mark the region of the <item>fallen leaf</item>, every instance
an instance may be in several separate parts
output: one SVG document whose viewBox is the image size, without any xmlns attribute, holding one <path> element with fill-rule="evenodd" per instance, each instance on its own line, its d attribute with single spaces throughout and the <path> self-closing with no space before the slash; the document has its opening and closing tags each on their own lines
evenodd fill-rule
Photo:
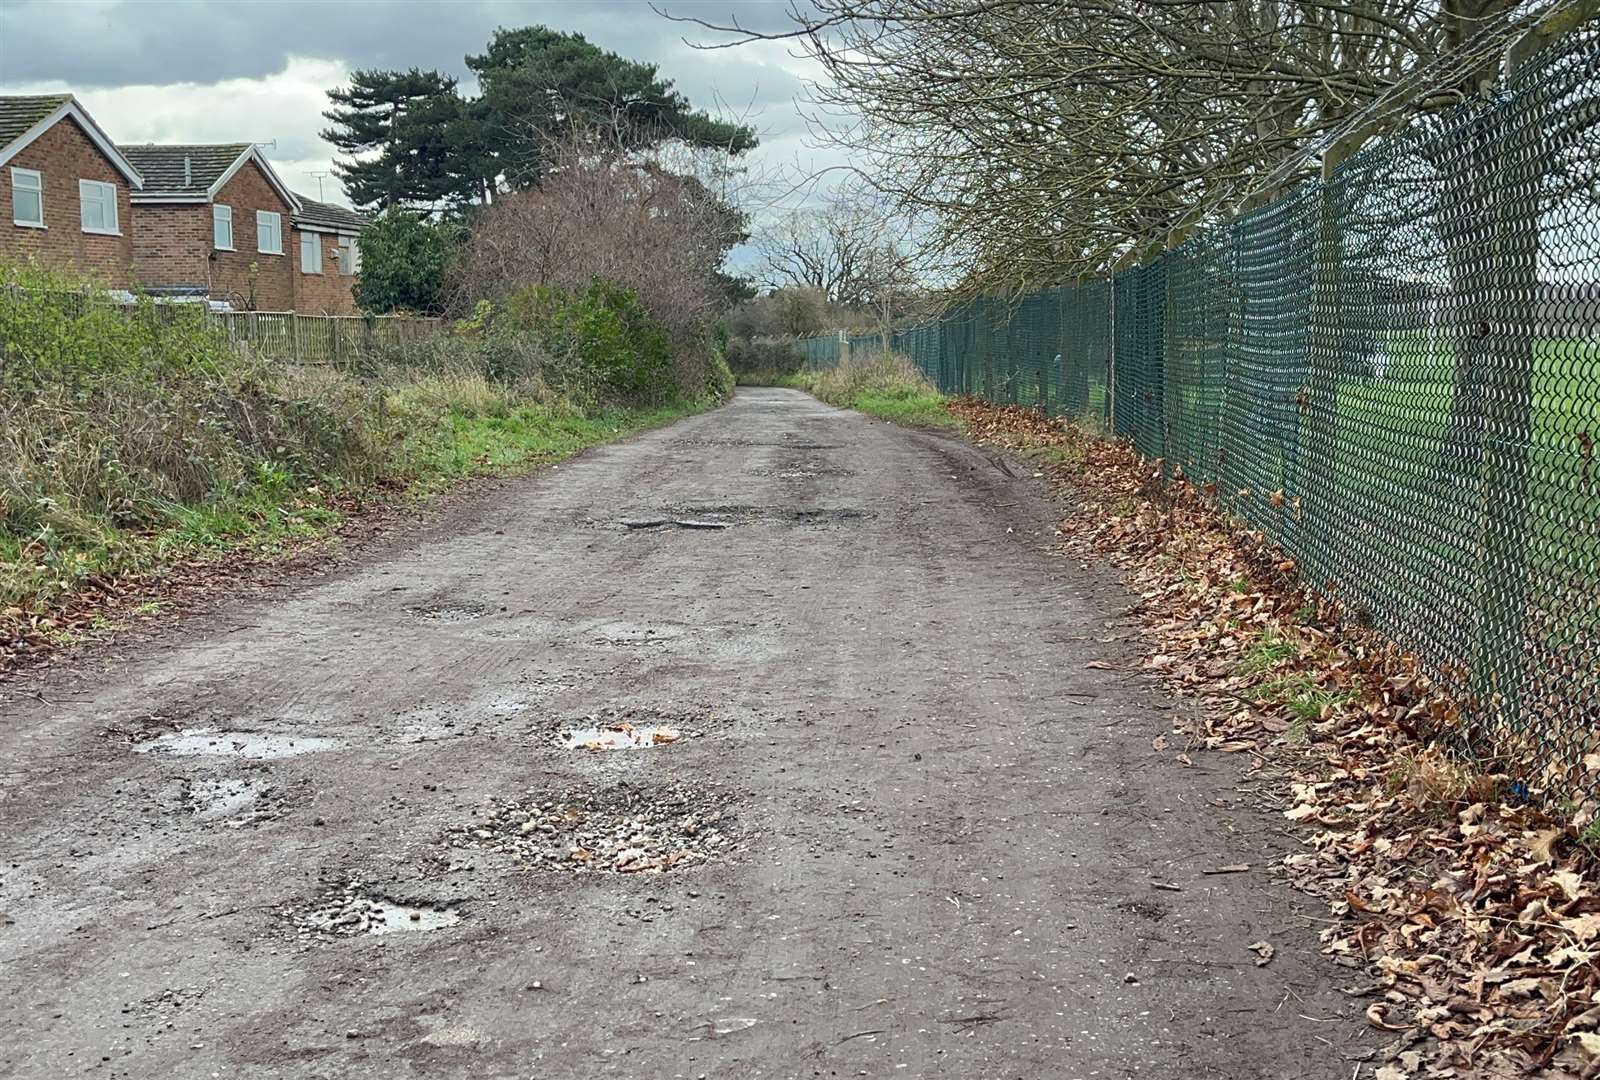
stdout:
<svg viewBox="0 0 1600 1080">
<path fill-rule="evenodd" d="M 1275 947 L 1265 940 L 1255 942 L 1247 946 L 1248 950 L 1256 954 L 1255 966 L 1263 967 L 1270 963 L 1275 954 Z"/>
</svg>

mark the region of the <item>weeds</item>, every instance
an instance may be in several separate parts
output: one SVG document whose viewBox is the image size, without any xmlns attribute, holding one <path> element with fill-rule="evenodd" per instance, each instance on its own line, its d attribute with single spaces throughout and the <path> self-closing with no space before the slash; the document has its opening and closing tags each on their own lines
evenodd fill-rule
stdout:
<svg viewBox="0 0 1600 1080">
<path fill-rule="evenodd" d="M 490 330 L 486 311 L 455 332 L 363 357 L 339 370 L 270 364 L 234 348 L 191 306 L 118 308 L 80 281 L 29 267 L 0 268 L 0 619 L 26 622 L 93 582 L 244 548 L 263 555 L 284 550 L 341 522 L 354 502 L 381 492 L 427 493 L 460 478 L 558 459 L 615 435 L 682 415 L 701 403 L 677 390 L 672 359 L 629 294 L 597 285 L 581 297 L 542 292 L 531 309 Z M 546 316 L 554 323 L 538 333 L 517 331 L 522 322 Z"/>
</svg>

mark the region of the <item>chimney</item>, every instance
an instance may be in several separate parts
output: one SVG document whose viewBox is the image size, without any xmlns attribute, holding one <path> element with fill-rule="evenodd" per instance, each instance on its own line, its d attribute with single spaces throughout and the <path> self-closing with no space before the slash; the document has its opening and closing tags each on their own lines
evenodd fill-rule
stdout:
<svg viewBox="0 0 1600 1080">
<path fill-rule="evenodd" d="M 191 187 L 192 181 L 191 157 L 187 153 L 184 160 L 184 188 Z"/>
</svg>

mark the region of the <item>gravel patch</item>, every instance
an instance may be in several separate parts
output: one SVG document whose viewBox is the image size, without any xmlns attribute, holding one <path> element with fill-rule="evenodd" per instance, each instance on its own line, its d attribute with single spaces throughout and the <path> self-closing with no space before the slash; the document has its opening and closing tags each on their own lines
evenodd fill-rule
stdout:
<svg viewBox="0 0 1600 1080">
<path fill-rule="evenodd" d="M 532 791 L 524 798 L 494 802 L 478 814 L 478 822 L 451 830 L 449 842 L 454 847 L 471 847 L 512 856 L 526 869 L 580 873 L 637 873 L 676 870 L 732 856 L 741 847 L 736 822 L 724 794 L 684 781 L 645 788 L 623 783 L 601 788 L 579 788 L 555 799 Z"/>
</svg>

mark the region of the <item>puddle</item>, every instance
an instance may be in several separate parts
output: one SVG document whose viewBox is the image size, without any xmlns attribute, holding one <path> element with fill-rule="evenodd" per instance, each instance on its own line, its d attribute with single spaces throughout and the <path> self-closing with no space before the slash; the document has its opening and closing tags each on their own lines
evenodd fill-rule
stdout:
<svg viewBox="0 0 1600 1080">
<path fill-rule="evenodd" d="M 365 889 L 358 880 L 328 888 L 318 902 L 306 909 L 286 909 L 282 912 L 291 922 L 300 937 L 350 937 L 365 934 L 382 934 L 432 931 L 456 925 L 463 921 L 459 910 L 451 906 L 403 903 Z"/>
<path fill-rule="evenodd" d="M 476 813 L 474 823 L 449 830 L 449 843 L 456 847 L 471 847 L 512 855 L 526 869 L 584 873 L 643 873 L 672 871 L 731 856 L 741 845 L 727 795 L 687 781 L 649 788 L 620 784 L 609 787 L 577 789 L 554 799 L 532 791 L 524 798 L 495 802 Z"/>
<path fill-rule="evenodd" d="M 377 934 L 411 931 L 429 931 L 458 924 L 462 920 L 459 912 L 452 908 L 411 907 L 388 901 L 372 901 L 368 906 L 367 932 Z"/>
<path fill-rule="evenodd" d="M 342 745 L 338 739 L 209 729 L 188 729 L 155 738 L 135 747 L 135 752 L 179 756 L 230 756 L 253 760 L 269 760 L 334 749 Z"/>
<path fill-rule="evenodd" d="M 255 805 L 269 791 L 269 784 L 260 780 L 227 779 L 202 781 L 191 786 L 185 796 L 185 802 L 193 816 L 199 821 L 212 821 L 230 817 Z"/>
<path fill-rule="evenodd" d="M 592 727 L 563 730 L 559 736 L 563 748 L 573 750 L 599 751 L 637 749 L 644 749 L 673 743 L 682 738 L 682 732 L 660 725 L 636 726 L 624 723 L 608 727 Z"/>
</svg>

